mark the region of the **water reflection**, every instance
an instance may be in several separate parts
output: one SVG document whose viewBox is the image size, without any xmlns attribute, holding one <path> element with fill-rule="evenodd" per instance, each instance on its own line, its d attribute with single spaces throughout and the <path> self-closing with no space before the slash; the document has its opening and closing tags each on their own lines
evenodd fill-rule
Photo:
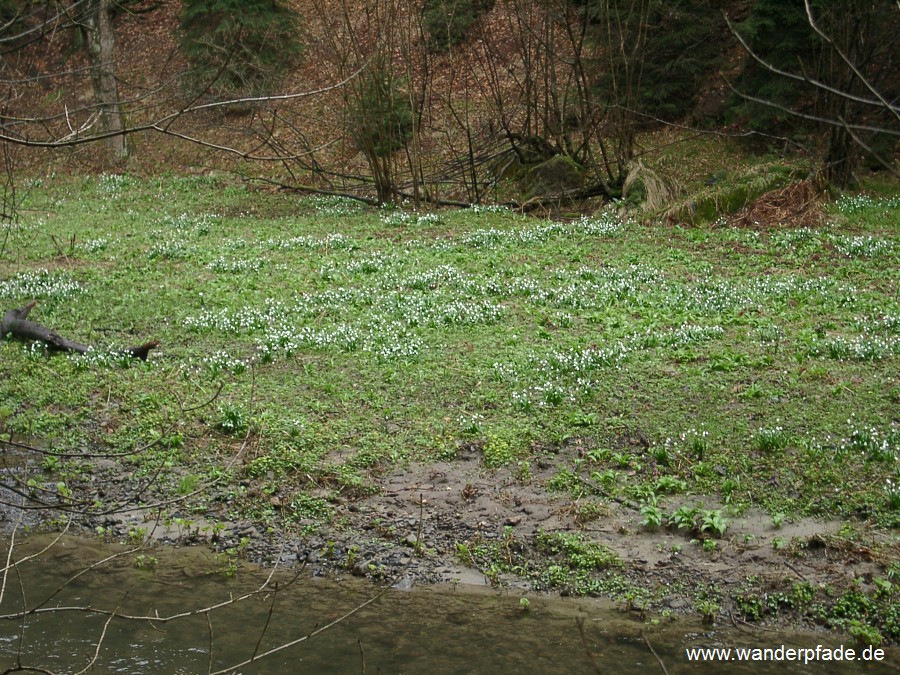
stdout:
<svg viewBox="0 0 900 675">
<path fill-rule="evenodd" d="M 599 601 L 532 598 L 526 611 L 516 597 L 489 591 L 473 592 L 449 589 L 417 588 L 410 592 L 390 590 L 342 622 L 306 641 L 236 671 L 243 673 L 556 673 L 641 673 L 664 672 L 641 635 L 642 629 L 670 674 L 705 671 L 737 673 L 895 673 L 899 664 L 896 649 L 880 664 L 781 664 L 738 663 L 701 665 L 688 663 L 683 649 L 688 646 L 758 646 L 838 644 L 840 638 L 718 628 L 711 631 L 696 623 L 682 621 L 650 627 Z M 228 667 L 312 632 L 376 595 L 373 585 L 349 578 L 341 581 L 302 578 L 285 588 L 291 577 L 279 574 L 280 591 L 264 593 L 204 615 L 184 617 L 164 623 L 126 620 L 76 611 L 58 611 L 27 617 L 23 633 L 21 620 L 0 622 L 0 668 L 15 668 L 19 651 L 22 666 L 40 667 L 56 672 L 78 672 L 97 654 L 95 672 L 134 673 L 205 673 Z M 46 607 L 92 606 L 126 614 L 164 616 L 222 602 L 259 587 L 266 574 L 249 571 L 232 580 L 222 573 L 222 561 L 206 550 L 159 547 L 141 553 L 158 559 L 151 569 L 135 568 L 136 554 L 128 554 L 77 578 L 52 598 Z M 31 608 L 53 594 L 67 578 L 111 553 L 108 545 L 65 537 L 43 557 L 23 563 L 7 579 L 0 611 L 7 615 L 25 603 Z M 589 657 L 575 621 L 583 619 L 586 642 L 596 664 Z M 31 538 L 26 546 L 33 550 L 40 541 Z"/>
</svg>

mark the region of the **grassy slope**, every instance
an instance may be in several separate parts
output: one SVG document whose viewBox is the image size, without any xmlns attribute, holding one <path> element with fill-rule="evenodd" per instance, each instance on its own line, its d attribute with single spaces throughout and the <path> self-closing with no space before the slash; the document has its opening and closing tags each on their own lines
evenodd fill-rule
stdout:
<svg viewBox="0 0 900 675">
<path fill-rule="evenodd" d="M 586 479 L 602 492 L 644 506 L 647 518 L 671 516 L 677 504 L 713 500 L 727 516 L 758 506 L 776 518 L 815 515 L 891 530 L 900 524 L 900 431 L 898 425 L 900 336 L 900 205 L 896 199 L 844 200 L 833 208 L 833 223 L 818 230 L 685 229 L 621 224 L 612 214 L 563 224 L 539 221 L 500 211 L 417 214 L 371 210 L 333 200 L 303 200 L 198 178 L 135 179 L 111 176 L 34 186 L 23 226 L 10 231 L 0 269 L 0 303 L 4 309 L 38 298 L 33 317 L 66 336 L 109 348 L 157 338 L 163 350 L 147 364 L 122 365 L 117 358 L 50 357 L 11 341 L 0 342 L 0 423 L 6 431 L 41 440 L 57 451 L 128 450 L 161 436 L 163 441 L 125 461 L 139 475 L 161 473 L 160 487 L 184 494 L 220 474 L 250 425 L 248 453 L 223 485 L 193 504 L 202 513 L 217 499 L 232 517 L 256 517 L 284 526 L 334 516 L 334 500 L 377 490 L 381 474 L 405 462 L 453 458 L 462 445 L 479 448 L 486 467 L 510 465 L 527 481 L 533 462 L 552 452 L 563 468 L 544 488 L 583 499 Z M 75 485 L 90 463 L 50 459 L 44 465 Z M 207 401 L 222 386 L 213 403 L 190 413 L 181 409 Z"/>
</svg>

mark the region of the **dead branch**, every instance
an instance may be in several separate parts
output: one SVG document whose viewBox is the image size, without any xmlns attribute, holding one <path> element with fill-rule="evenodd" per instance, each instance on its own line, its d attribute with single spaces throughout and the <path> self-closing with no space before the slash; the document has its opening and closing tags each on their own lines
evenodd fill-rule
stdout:
<svg viewBox="0 0 900 675">
<path fill-rule="evenodd" d="M 866 105 L 879 107 L 891 111 L 895 116 L 900 114 L 900 110 L 886 101 L 867 81 L 827 36 L 818 29 L 810 13 L 809 18 L 810 26 L 835 48 L 841 57 L 875 95 L 878 99 L 872 99 L 855 95 L 850 92 L 844 91 L 819 80 L 814 79 L 805 74 L 801 75 L 780 69 L 766 61 L 755 52 L 736 29 L 726 15 L 725 20 L 730 30 L 750 57 L 768 71 L 781 77 L 808 84 L 842 98 Z M 809 12 L 809 4 L 806 8 Z"/>
<path fill-rule="evenodd" d="M 272 578 L 279 569 L 277 563 L 259 587 L 243 594 L 205 607 L 164 616 L 156 614 L 125 614 L 115 611 L 96 607 L 88 605 L 43 607 L 27 609 L 22 611 L 8 614 L 0 615 L 0 620 L 14 620 L 32 615 L 49 614 L 60 612 L 73 612 L 106 616 L 112 615 L 122 620 L 135 621 L 145 621 L 154 624 L 163 624 L 190 617 L 201 616 L 259 595 L 269 592 Z M 112 556 L 91 566 L 92 569 L 109 560 Z M 297 572 L 293 578 L 286 586 L 292 584 L 303 570 Z M 126 551 L 115 556 L 126 554 L 130 551 Z"/>
<path fill-rule="evenodd" d="M 589 647 L 584 628 L 584 617 L 577 617 L 576 621 L 582 645 L 595 673 L 598 675 L 602 675 L 602 670 L 597 662 L 594 654 Z"/>
<path fill-rule="evenodd" d="M 250 658 L 255 658 L 259 651 L 262 642 L 271 622 L 273 615 L 279 589 L 277 582 L 273 585 L 273 593 L 266 620 L 255 646 L 252 657 Z"/>
<path fill-rule="evenodd" d="M 11 335 L 19 340 L 44 342 L 51 351 L 75 352 L 83 354 L 92 351 L 91 347 L 65 338 L 38 323 L 28 320 L 27 317 L 36 304 L 35 300 L 21 308 L 7 310 L 0 321 L 0 336 Z M 159 345 L 159 341 L 150 341 L 138 346 L 129 347 L 118 353 L 146 361 L 150 351 Z"/>
<path fill-rule="evenodd" d="M 97 642 L 93 656 L 87 665 L 81 670 L 76 673 L 76 675 L 82 675 L 92 669 L 98 658 L 110 624 L 116 614 L 114 613 L 109 616 L 104 624 L 100 637 Z M 121 604 L 127 597 L 128 593 L 126 592 L 123 596 L 119 604 L 116 608 L 116 612 Z"/>
<path fill-rule="evenodd" d="M 813 30 L 834 49 L 841 59 L 850 69 L 864 86 L 876 97 L 877 103 L 872 102 L 872 104 L 877 105 L 892 113 L 899 123 L 900 121 L 900 106 L 888 101 L 877 88 L 873 86 L 869 80 L 862 74 L 857 66 L 834 41 L 833 39 L 820 28 L 814 18 L 812 9 L 809 0 L 804 0 L 808 23 Z M 847 92 L 838 92 L 841 96 L 850 97 Z M 898 3 L 898 9 L 900 9 L 900 3 Z"/>
<path fill-rule="evenodd" d="M 296 645 L 302 643 L 344 621 L 379 599 L 390 590 L 391 586 L 397 580 L 393 580 L 387 585 L 377 594 L 331 622 L 313 631 L 306 635 L 278 646 L 260 654 L 256 654 L 252 657 L 242 662 L 220 670 L 210 673 L 210 675 L 222 675 L 235 672 L 255 662 L 273 654 Z"/>
<path fill-rule="evenodd" d="M 669 675 L 668 671 L 665 665 L 642 630 L 640 634 L 645 643 L 652 654 L 656 659 L 665 675 Z"/>
</svg>

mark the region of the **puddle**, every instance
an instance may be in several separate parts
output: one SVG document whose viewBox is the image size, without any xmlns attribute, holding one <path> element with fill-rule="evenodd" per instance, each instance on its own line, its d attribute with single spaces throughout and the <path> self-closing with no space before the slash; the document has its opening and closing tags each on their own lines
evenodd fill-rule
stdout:
<svg viewBox="0 0 900 675">
<path fill-rule="evenodd" d="M 261 586 L 267 572 L 251 568 L 230 579 L 224 572 L 227 560 L 203 548 L 150 547 L 120 556 L 80 576 L 54 595 L 69 577 L 123 548 L 65 536 L 40 557 L 24 562 L 6 580 L 0 610 L 5 616 L 20 609 L 23 596 L 29 608 L 42 603 L 44 612 L 19 620 L 0 620 L 0 668 L 12 668 L 20 649 L 22 665 L 60 672 L 78 672 L 97 654 L 94 672 L 127 673 L 206 673 L 237 665 L 254 655 L 301 638 L 334 621 L 382 592 L 374 585 L 354 578 L 324 579 L 302 574 L 292 583 L 289 574 L 276 574 L 279 588 L 221 608 L 204 615 L 188 615 L 167 622 L 113 618 L 75 609 L 47 611 L 55 607 L 91 607 L 125 614 L 162 617 L 222 603 Z M 646 643 L 650 642 L 669 673 L 695 672 L 699 666 L 688 662 L 684 649 L 697 646 L 726 647 L 839 646 L 840 636 L 715 627 L 685 620 L 649 625 L 621 612 L 607 602 L 528 596 L 528 609 L 523 609 L 518 595 L 466 585 L 423 587 L 400 583 L 351 616 L 307 640 L 235 671 L 243 673 L 499 673 L 633 673 L 664 672 Z M 888 649 L 885 661 L 866 665 L 837 662 L 809 664 L 728 663 L 728 673 L 894 673 L 900 664 L 896 649 Z M 16 560 L 52 541 L 49 536 L 33 536 L 15 549 Z M 699 668 L 720 671 L 723 665 L 708 663 Z M 583 621 L 584 642 L 577 626 Z"/>
</svg>

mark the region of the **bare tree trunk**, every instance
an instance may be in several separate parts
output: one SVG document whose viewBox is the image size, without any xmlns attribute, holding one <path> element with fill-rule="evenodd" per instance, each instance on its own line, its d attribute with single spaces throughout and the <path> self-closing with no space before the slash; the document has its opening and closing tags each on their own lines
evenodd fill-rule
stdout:
<svg viewBox="0 0 900 675">
<path fill-rule="evenodd" d="M 115 63 L 115 36 L 111 21 L 112 0 L 90 0 L 85 22 L 87 29 L 87 42 L 92 68 L 92 82 L 95 98 L 98 105 L 103 133 L 115 134 L 107 138 L 107 143 L 116 160 L 123 160 L 129 155 L 124 133 L 125 127 L 114 69 Z"/>
</svg>

